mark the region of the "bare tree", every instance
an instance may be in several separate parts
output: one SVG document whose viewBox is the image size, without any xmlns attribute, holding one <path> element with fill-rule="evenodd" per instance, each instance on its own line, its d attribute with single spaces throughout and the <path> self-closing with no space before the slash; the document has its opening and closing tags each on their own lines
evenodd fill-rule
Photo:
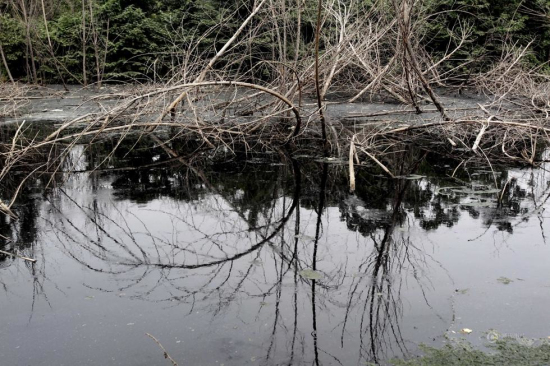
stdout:
<svg viewBox="0 0 550 366">
<path fill-rule="evenodd" d="M 82 2 L 81 16 L 82 38 L 82 75 L 83 85 L 87 87 L 87 78 L 86 55 L 87 42 L 86 25 L 86 0 L 81 0 Z"/>
</svg>

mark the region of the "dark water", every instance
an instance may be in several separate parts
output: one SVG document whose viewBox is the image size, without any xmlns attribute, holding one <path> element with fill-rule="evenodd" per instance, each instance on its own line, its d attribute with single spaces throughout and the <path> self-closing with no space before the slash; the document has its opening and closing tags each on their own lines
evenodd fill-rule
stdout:
<svg viewBox="0 0 550 366">
<path fill-rule="evenodd" d="M 27 188 L 15 209 L 20 221 L 1 220 L 0 233 L 13 240 L 2 247 L 38 259 L 36 264 L 0 255 L 0 365 L 171 365 L 148 333 L 156 337 L 180 365 L 357 365 L 419 355 L 418 344 L 422 343 L 438 347 L 462 338 L 481 348 L 492 329 L 519 339 L 550 337 L 550 247 L 546 241 L 550 226 L 546 220 L 550 177 L 544 167 L 537 169 L 495 168 L 495 173 L 473 165 L 457 171 L 456 178 L 449 178 L 457 164 L 405 148 L 391 168 L 406 178 L 391 181 L 368 167 L 358 169 L 357 193 L 349 194 L 346 165 L 316 162 L 306 156 L 291 160 L 268 155 L 245 162 L 200 165 L 196 168 L 155 165 L 163 159 L 159 152 L 146 148 L 124 155 L 124 149 L 108 159 L 105 171 L 84 172 L 105 158 L 102 151 L 73 150 L 72 163 L 82 173 L 40 177 Z M 501 200 L 495 188 L 508 183 Z M 116 167 L 149 165 L 141 169 L 125 170 Z M 472 329 L 471 334 L 461 334 L 463 328 Z"/>
</svg>

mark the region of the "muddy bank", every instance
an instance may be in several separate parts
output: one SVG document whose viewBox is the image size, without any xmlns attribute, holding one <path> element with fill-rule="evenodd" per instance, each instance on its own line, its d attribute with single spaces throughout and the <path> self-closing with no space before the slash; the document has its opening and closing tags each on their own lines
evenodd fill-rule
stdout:
<svg viewBox="0 0 550 366">
<path fill-rule="evenodd" d="M 0 115 L 0 123 L 6 124 L 28 122 L 61 123 L 89 114 L 99 114 L 111 109 L 136 90 L 130 86 L 116 86 L 104 87 L 99 90 L 91 88 L 84 89 L 73 85 L 67 92 L 60 86 L 53 85 L 46 88 L 28 92 L 27 99 L 21 98 L 21 104 L 14 110 L 6 107 L 13 102 L 7 101 L 0 101 L 0 110 L 3 106 L 6 110 L 4 117 Z M 424 113 L 418 115 L 415 110 L 403 105 L 384 101 L 372 102 L 360 101 L 353 103 L 347 103 L 347 99 L 336 95 L 326 100 L 326 107 L 327 115 L 332 121 L 350 123 L 359 123 L 367 121 L 378 121 L 382 119 L 414 124 L 429 121 L 440 120 L 440 114 L 430 103 L 426 102 L 422 106 Z M 468 92 L 460 95 L 456 92 L 442 91 L 441 101 L 449 110 L 449 115 L 454 118 L 458 118 L 479 113 L 479 104 L 489 103 L 491 98 Z M 316 104 L 313 98 L 305 98 L 303 102 L 303 115 L 313 115 L 316 110 Z M 209 100 L 214 106 L 236 97 L 232 94 L 217 95 L 216 100 Z M 152 114 L 148 118 L 154 120 L 158 115 Z M 157 109 L 162 110 L 163 105 L 159 104 Z"/>
</svg>

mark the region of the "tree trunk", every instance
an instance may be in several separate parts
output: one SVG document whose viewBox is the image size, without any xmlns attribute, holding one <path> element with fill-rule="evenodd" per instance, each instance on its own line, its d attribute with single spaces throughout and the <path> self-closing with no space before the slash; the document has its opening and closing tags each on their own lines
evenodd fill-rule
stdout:
<svg viewBox="0 0 550 366">
<path fill-rule="evenodd" d="M 94 50 L 95 63 L 97 83 L 97 89 L 101 88 L 101 78 L 102 80 L 101 71 L 101 59 L 99 49 L 99 37 L 98 30 L 94 21 L 93 0 L 89 0 L 89 4 L 90 22 L 92 42 Z"/>
<path fill-rule="evenodd" d="M 25 25 L 26 47 L 27 73 L 31 73 L 32 77 L 31 81 L 35 83 L 37 82 L 37 72 L 36 65 L 34 57 L 34 51 L 31 38 L 30 31 L 30 22 L 27 11 L 26 0 L 20 0 L 20 5 Z M 30 66 L 30 71 L 28 70 L 29 66 L 28 62 L 29 56 L 31 61 Z"/>
<path fill-rule="evenodd" d="M 295 52 L 294 63 L 294 67 L 296 70 L 298 64 L 301 36 L 301 28 L 302 6 L 302 0 L 296 0 L 297 2 L 297 23 Z"/>
<path fill-rule="evenodd" d="M 323 109 L 322 101 L 323 97 L 322 92 L 320 87 L 319 72 L 319 57 L 320 37 L 321 27 L 322 5 L 322 0 L 318 0 L 317 19 L 316 29 L 315 34 L 315 85 L 317 97 L 317 101 L 319 112 L 320 119 L 321 123 L 321 127 L 322 137 L 324 145 L 324 151 L 325 155 L 328 155 L 328 143 L 326 131 L 326 121 Z"/>
<path fill-rule="evenodd" d="M 68 89 L 65 81 L 58 64 L 58 61 L 54 53 L 54 51 L 48 27 L 48 23 L 47 20 L 45 7 L 44 0 L 41 0 L 42 11 L 45 29 L 46 34 L 48 42 L 50 56 L 52 57 L 56 70 L 65 90 L 68 91 Z"/>
<path fill-rule="evenodd" d="M 83 81 L 83 85 L 87 87 L 86 65 L 86 5 L 85 0 L 82 0 L 82 65 Z"/>
<path fill-rule="evenodd" d="M 10 71 L 5 55 L 3 49 L 1 42 L 0 45 L 0 55 L 8 76 L 11 82 L 14 83 L 16 83 L 15 82 Z"/>
</svg>

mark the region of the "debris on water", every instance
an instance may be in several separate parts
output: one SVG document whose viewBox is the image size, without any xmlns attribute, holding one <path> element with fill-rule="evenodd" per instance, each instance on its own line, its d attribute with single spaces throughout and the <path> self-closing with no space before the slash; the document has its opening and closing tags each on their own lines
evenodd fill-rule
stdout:
<svg viewBox="0 0 550 366">
<path fill-rule="evenodd" d="M 497 281 L 503 284 L 507 285 L 513 282 L 514 281 L 506 277 L 501 277 L 497 279 Z"/>
<path fill-rule="evenodd" d="M 500 193 L 501 191 L 501 189 L 497 189 L 495 188 L 493 189 L 488 189 L 479 191 L 475 194 L 493 194 Z"/>
<path fill-rule="evenodd" d="M 473 208 L 480 207 L 490 207 L 494 205 L 495 203 L 496 202 L 486 201 L 475 201 L 471 202 L 468 202 L 459 204 L 462 206 L 469 207 L 475 207 Z"/>
<path fill-rule="evenodd" d="M 255 266 L 261 266 L 263 264 L 261 260 L 259 259 L 255 259 L 253 260 L 249 263 Z"/>
<path fill-rule="evenodd" d="M 502 191 L 499 189 L 481 189 L 477 190 L 475 189 L 462 188 L 458 189 L 453 189 L 452 191 L 456 193 L 471 194 L 475 195 L 488 194 L 494 194 L 499 193 Z"/>
<path fill-rule="evenodd" d="M 435 195 L 442 195 L 449 196 L 453 193 L 457 193 L 453 190 L 458 189 L 459 189 L 462 187 L 452 186 L 450 187 L 439 187 L 435 189 Z"/>
<path fill-rule="evenodd" d="M 350 163 L 346 160 L 345 160 L 339 158 L 329 157 L 327 158 L 321 159 L 317 159 L 314 161 L 321 163 L 340 164 L 346 164 Z"/>
<path fill-rule="evenodd" d="M 413 174 L 403 177 L 404 179 L 411 180 L 417 180 L 421 179 L 426 178 L 426 176 L 414 174 Z"/>
<path fill-rule="evenodd" d="M 469 334 L 473 332 L 471 329 L 467 328 L 462 328 L 460 332 L 463 334 Z"/>
<path fill-rule="evenodd" d="M 306 269 L 299 272 L 300 276 L 306 279 L 313 280 L 318 280 L 322 278 L 322 274 L 320 272 L 310 269 Z"/>
<path fill-rule="evenodd" d="M 311 240 L 315 240 L 315 238 L 311 236 L 305 235 L 296 235 L 295 238 L 300 239 Z"/>
</svg>

